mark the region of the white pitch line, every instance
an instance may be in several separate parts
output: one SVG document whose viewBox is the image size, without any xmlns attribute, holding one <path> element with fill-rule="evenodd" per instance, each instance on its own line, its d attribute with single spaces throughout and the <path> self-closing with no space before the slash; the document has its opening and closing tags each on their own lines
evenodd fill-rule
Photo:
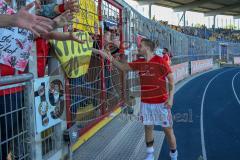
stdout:
<svg viewBox="0 0 240 160">
<path fill-rule="evenodd" d="M 232 80 L 232 88 L 235 96 L 239 104 L 240 104 L 240 101 L 236 93 L 235 87 L 234 86 L 234 82 L 236 77 L 240 72 L 239 72 L 236 74 L 235 75 Z"/>
<path fill-rule="evenodd" d="M 232 70 L 234 69 L 229 69 L 229 70 L 221 72 L 214 76 L 208 83 L 204 91 L 201 104 L 201 114 L 200 121 L 201 137 L 201 142 L 202 150 L 203 160 L 207 160 L 207 156 L 205 144 L 204 132 L 203 121 L 203 111 L 204 103 L 206 95 L 207 90 L 210 85 L 212 82 L 214 80 L 219 76 L 222 74 L 231 70 Z"/>
</svg>

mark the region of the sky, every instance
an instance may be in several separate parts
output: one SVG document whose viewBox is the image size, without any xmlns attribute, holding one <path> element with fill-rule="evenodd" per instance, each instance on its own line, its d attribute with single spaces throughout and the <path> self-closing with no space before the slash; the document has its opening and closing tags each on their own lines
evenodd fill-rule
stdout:
<svg viewBox="0 0 240 160">
<path fill-rule="evenodd" d="M 179 21 L 182 16 L 182 12 L 174 12 L 173 9 L 159 6 L 153 5 L 152 8 L 152 17 L 155 15 L 156 20 L 159 20 L 168 21 L 169 24 L 178 25 L 179 23 Z M 205 24 L 208 28 L 212 27 L 213 23 L 213 16 L 209 17 L 205 17 L 203 13 L 200 13 L 187 11 L 186 14 L 186 24 L 189 26 L 194 26 L 197 24 Z M 237 28 L 235 29 L 240 29 L 240 23 L 239 19 L 235 20 L 234 21 L 233 16 L 229 16 L 219 15 L 217 16 L 216 17 L 216 27 L 218 27 L 223 28 L 230 25 L 231 24 L 236 26 Z M 144 16 L 147 17 L 149 17 L 149 6 L 147 5 L 140 5 L 136 2 L 132 0 L 124 0 L 133 7 Z M 180 25 L 183 25 L 183 22 L 181 22 Z"/>
</svg>

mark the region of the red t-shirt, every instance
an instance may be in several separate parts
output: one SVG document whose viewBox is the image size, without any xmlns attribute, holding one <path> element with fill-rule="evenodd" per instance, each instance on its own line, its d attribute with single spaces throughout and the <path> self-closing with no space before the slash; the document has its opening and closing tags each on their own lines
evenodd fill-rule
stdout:
<svg viewBox="0 0 240 160">
<path fill-rule="evenodd" d="M 170 73 L 172 73 L 170 66 L 167 63 L 162 57 L 155 55 L 149 62 L 145 61 L 145 59 L 140 59 L 133 62 L 129 64 L 132 69 L 139 72 L 141 87 L 141 101 L 144 103 L 148 103 L 153 104 L 162 103 L 166 102 L 168 98 L 168 94 L 166 86 L 166 76 Z"/>
<path fill-rule="evenodd" d="M 170 58 L 168 54 L 164 54 L 163 57 L 164 60 L 169 64 L 170 64 Z"/>
<path fill-rule="evenodd" d="M 41 38 L 37 38 L 36 41 L 37 57 L 37 61 L 38 73 L 38 77 L 43 77 L 45 73 L 45 71 L 47 59 L 49 52 L 49 47 L 50 49 L 48 41 Z"/>
</svg>

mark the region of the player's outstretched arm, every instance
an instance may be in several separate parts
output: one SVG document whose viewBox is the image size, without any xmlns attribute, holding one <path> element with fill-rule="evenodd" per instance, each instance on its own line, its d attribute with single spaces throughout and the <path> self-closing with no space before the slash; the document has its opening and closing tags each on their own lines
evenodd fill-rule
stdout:
<svg viewBox="0 0 240 160">
<path fill-rule="evenodd" d="M 128 71 L 132 70 L 128 63 L 124 62 L 123 63 L 118 61 L 119 60 L 115 60 L 113 56 L 107 53 L 100 50 L 95 49 L 93 48 L 92 50 L 94 54 L 100 54 L 103 58 L 107 59 L 115 66 L 119 69 L 123 71 Z"/>
</svg>

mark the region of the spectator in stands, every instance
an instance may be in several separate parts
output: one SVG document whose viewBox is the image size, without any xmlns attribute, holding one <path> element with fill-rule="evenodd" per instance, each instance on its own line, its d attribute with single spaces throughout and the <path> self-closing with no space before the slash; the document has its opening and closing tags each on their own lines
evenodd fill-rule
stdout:
<svg viewBox="0 0 240 160">
<path fill-rule="evenodd" d="M 166 22 L 159 20 L 161 21 L 158 21 L 160 25 L 169 27 L 169 28 L 177 31 L 188 35 L 193 36 L 199 37 L 204 39 L 208 39 L 212 41 L 216 41 L 214 40 L 221 41 L 226 41 L 235 42 L 239 42 L 240 38 L 240 31 L 238 30 L 233 30 L 233 28 L 228 29 L 216 28 L 218 29 L 211 28 L 207 28 L 206 25 L 202 25 L 195 27 L 190 27 L 188 26 L 184 27 L 172 25 L 168 24 L 168 22 Z"/>
<path fill-rule="evenodd" d="M 79 10 L 77 5 L 77 1 L 75 0 L 69 0 L 62 4 L 51 3 L 46 5 L 41 5 L 40 1 L 37 1 L 36 6 L 36 14 L 46 17 L 50 18 L 54 18 L 53 20 L 58 28 L 63 27 L 69 23 L 73 18 L 73 13 L 75 13 Z M 76 41 L 80 43 L 82 43 L 84 42 L 80 40 L 73 34 L 69 33 L 55 32 L 51 32 L 51 33 L 43 35 L 42 34 L 42 38 L 47 39 L 66 40 L 72 40 Z"/>
<path fill-rule="evenodd" d="M 171 61 L 168 48 L 164 48 L 163 51 L 163 58 L 170 66 L 171 62 Z"/>
<path fill-rule="evenodd" d="M 105 52 L 109 53 L 115 57 L 116 58 L 118 58 L 118 54 L 120 50 L 120 36 L 117 30 L 110 29 L 105 23 L 104 29 L 105 27 L 104 38 L 104 48 Z"/>
<path fill-rule="evenodd" d="M 44 69 L 46 65 L 49 51 L 50 46 L 47 40 L 49 39 L 66 40 L 73 40 L 81 43 L 83 42 L 79 40 L 78 37 L 74 36 L 74 34 L 68 33 L 63 33 L 55 32 L 41 38 L 36 39 L 37 56 L 38 66 L 38 76 L 40 77 L 44 76 Z M 44 16 L 49 18 L 53 18 L 60 15 L 60 14 L 64 14 L 67 10 L 69 10 L 71 15 L 72 14 L 78 12 L 78 7 L 79 9 L 78 3 L 76 3 L 76 0 L 68 0 L 70 1 L 65 1 L 64 4 L 48 3 L 50 4 L 41 5 L 40 1 L 38 1 L 36 8 L 36 13 L 39 15 Z M 69 24 L 69 22 L 71 23 L 72 18 L 66 18 L 61 22 L 63 22 L 61 26 L 58 27 L 62 27 L 65 25 Z M 97 43 L 93 44 L 96 45 L 96 44 Z"/>
<path fill-rule="evenodd" d="M 67 1 L 63 4 L 50 3 L 45 5 L 41 5 L 41 1 L 39 0 L 37 0 L 36 10 L 36 14 L 39 15 L 50 18 L 53 18 L 59 15 L 64 12 L 64 11 L 69 10 L 73 13 L 78 12 L 79 8 L 77 4 L 77 1 L 75 0 L 71 0 Z"/>
<path fill-rule="evenodd" d="M 119 50 L 120 45 L 120 41 L 119 36 L 115 29 L 112 29 L 116 27 L 114 27 L 110 28 L 105 22 L 104 25 L 104 30 L 105 28 L 104 37 L 104 51 L 109 54 L 113 56 L 116 60 L 120 60 L 119 54 L 120 48 Z M 112 80 L 114 74 L 116 75 L 114 68 L 110 62 L 111 61 L 105 60 L 106 66 L 105 70 L 105 74 L 107 78 L 106 85 L 107 88 L 109 88 L 114 85 L 114 82 Z"/>
</svg>

